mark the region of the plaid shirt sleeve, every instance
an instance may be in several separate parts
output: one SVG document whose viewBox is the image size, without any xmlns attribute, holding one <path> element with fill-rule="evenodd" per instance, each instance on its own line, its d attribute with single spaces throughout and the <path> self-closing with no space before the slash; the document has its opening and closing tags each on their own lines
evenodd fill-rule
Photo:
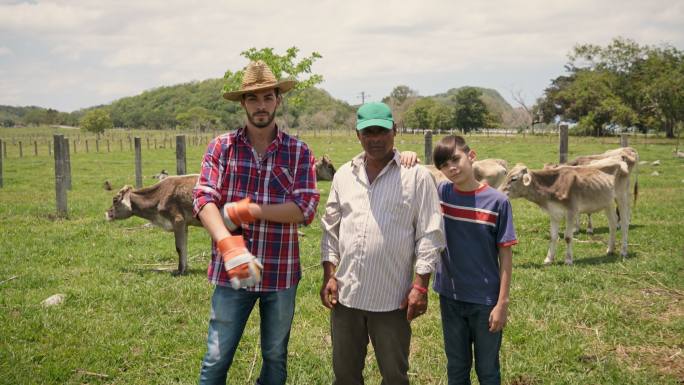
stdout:
<svg viewBox="0 0 684 385">
<path fill-rule="evenodd" d="M 314 158 L 313 153 L 309 150 L 307 146 L 302 143 L 300 150 L 302 153 L 299 159 L 295 173 L 295 178 L 292 193 L 293 202 L 299 207 L 303 214 L 304 218 L 304 223 L 307 225 L 311 223 L 315 217 L 317 207 L 320 197 L 316 184 L 316 177 L 314 165 Z"/>
<path fill-rule="evenodd" d="M 220 163 L 226 138 L 221 135 L 210 142 L 201 164 L 201 169 L 198 181 L 193 190 L 193 215 L 197 217 L 202 208 L 208 203 L 213 203 L 220 207 L 222 205 L 219 185 L 221 177 Z"/>
</svg>

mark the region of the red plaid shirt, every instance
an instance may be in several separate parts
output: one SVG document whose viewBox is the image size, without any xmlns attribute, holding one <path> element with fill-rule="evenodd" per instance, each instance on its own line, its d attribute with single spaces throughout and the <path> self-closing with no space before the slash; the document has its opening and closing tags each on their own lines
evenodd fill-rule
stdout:
<svg viewBox="0 0 684 385">
<path fill-rule="evenodd" d="M 245 134 L 245 127 L 218 137 L 210 142 L 202 162 L 200 176 L 193 192 L 195 216 L 208 203 L 214 203 L 219 209 L 227 202 L 237 201 L 248 196 L 257 204 L 276 204 L 293 201 L 301 210 L 307 225 L 313 221 L 320 197 L 316 184 L 313 155 L 306 144 L 278 130 L 276 138 L 270 145 L 261 161 Z M 276 291 L 286 289 L 298 283 L 301 277 L 298 236 L 298 223 L 286 224 L 262 220 L 242 226 L 242 234 L 251 253 L 257 257 L 264 267 L 261 282 L 251 291 Z M 212 260 L 208 268 L 208 278 L 211 283 L 229 287 L 229 281 L 215 242 L 212 242 Z"/>
</svg>

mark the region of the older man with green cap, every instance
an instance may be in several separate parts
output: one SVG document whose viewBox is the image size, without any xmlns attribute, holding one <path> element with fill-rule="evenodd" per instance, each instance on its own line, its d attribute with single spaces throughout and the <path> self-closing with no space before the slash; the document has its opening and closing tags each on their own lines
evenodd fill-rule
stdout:
<svg viewBox="0 0 684 385">
<path fill-rule="evenodd" d="M 363 384 L 363 371 L 369 336 L 374 349 L 384 384 L 408 384 L 408 361 L 411 332 L 410 321 L 426 312 L 427 306 L 428 283 L 445 245 L 438 198 L 431 174 L 422 166 L 407 168 L 401 167 L 400 154 L 394 147 L 396 128 L 390 108 L 383 103 L 366 103 L 357 110 L 357 136 L 364 151 L 342 166 L 334 176 L 322 223 L 321 259 L 324 271 L 323 282 L 320 294 L 323 305 L 331 310 L 334 384 Z"/>
</svg>

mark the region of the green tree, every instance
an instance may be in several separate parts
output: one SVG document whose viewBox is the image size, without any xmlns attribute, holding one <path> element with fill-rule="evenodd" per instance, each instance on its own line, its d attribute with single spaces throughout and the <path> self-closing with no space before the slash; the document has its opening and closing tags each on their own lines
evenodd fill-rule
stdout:
<svg viewBox="0 0 684 385">
<path fill-rule="evenodd" d="M 407 126 L 414 129 L 430 129 L 430 109 L 437 103 L 431 98 L 421 98 L 411 105 L 404 114 L 404 121 Z"/>
<path fill-rule="evenodd" d="M 87 131 L 98 133 L 103 133 L 105 129 L 113 128 L 113 124 L 109 112 L 104 109 L 96 109 L 87 112 L 83 117 L 80 122 L 81 128 Z"/>
<path fill-rule="evenodd" d="M 290 78 L 297 80 L 297 84 L 294 90 L 301 90 L 313 87 L 323 81 L 322 75 L 313 73 L 311 68 L 314 62 L 323 57 L 317 52 L 312 52 L 310 56 L 297 60 L 297 56 L 300 50 L 296 47 L 292 47 L 286 50 L 285 55 L 280 55 L 275 53 L 273 48 L 268 48 L 256 49 L 254 47 L 239 53 L 250 61 L 262 60 L 268 65 L 277 79 Z M 234 90 L 240 87 L 244 71 L 244 68 L 234 72 L 230 70 L 226 71 L 224 78 L 223 92 Z M 298 95 L 293 94 L 284 99 L 283 109 L 282 114 L 286 116 L 288 104 L 298 107 L 304 104 L 305 100 Z"/>
<path fill-rule="evenodd" d="M 642 130 L 657 128 L 665 132 L 668 137 L 674 137 L 675 126 L 684 123 L 684 52 L 666 44 L 661 46 L 642 46 L 631 40 L 618 37 L 605 47 L 589 44 L 575 46 L 569 56 L 569 63 L 565 66 L 570 75 L 555 79 L 536 108 L 542 113 L 546 122 L 559 114 L 564 118 L 576 120 L 589 132 L 597 135 L 602 133 L 601 127 L 611 124 L 629 125 L 638 127 Z"/>
<path fill-rule="evenodd" d="M 486 124 L 488 116 L 488 111 L 486 105 L 481 99 L 482 91 L 473 87 L 465 87 L 458 92 L 455 96 L 456 105 L 455 114 L 455 125 L 465 132 L 484 127 Z"/>
<path fill-rule="evenodd" d="M 212 114 L 205 108 L 196 106 L 185 112 L 179 113 L 176 117 L 176 119 L 179 123 L 183 127 L 202 132 L 214 126 L 218 118 Z"/>
<path fill-rule="evenodd" d="M 447 130 L 454 127 L 454 109 L 444 103 L 439 102 L 435 102 L 433 106 L 429 108 L 428 113 L 429 128 L 432 130 Z"/>
</svg>

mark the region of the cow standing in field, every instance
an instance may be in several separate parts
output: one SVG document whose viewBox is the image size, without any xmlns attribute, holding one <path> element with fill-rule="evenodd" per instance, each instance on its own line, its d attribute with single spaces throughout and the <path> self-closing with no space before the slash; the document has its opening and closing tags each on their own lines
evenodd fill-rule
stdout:
<svg viewBox="0 0 684 385">
<path fill-rule="evenodd" d="M 596 163 L 600 163 L 607 159 L 615 159 L 624 161 L 626 163 L 629 173 L 627 183 L 627 190 L 629 190 L 631 176 L 634 175 L 634 188 L 633 192 L 634 196 L 634 205 L 636 205 L 638 194 L 638 170 L 639 156 L 637 150 L 631 147 L 622 147 L 615 149 L 606 151 L 601 154 L 588 155 L 584 156 L 579 156 L 566 164 L 570 166 L 588 166 Z M 587 233 L 592 235 L 593 231 L 593 226 L 591 218 L 591 214 L 588 214 Z M 617 212 L 618 218 L 621 218 L 620 210 L 623 210 L 618 206 L 618 210 Z M 579 216 L 578 218 L 576 230 L 579 230 Z M 621 226 L 621 220 L 618 226 Z M 629 191 L 627 193 L 629 196 Z"/>
<path fill-rule="evenodd" d="M 616 198 L 616 178 L 623 186 L 628 172 L 627 165 L 621 161 L 616 164 L 613 174 L 607 173 L 593 167 L 560 167 L 541 170 L 530 170 L 523 164 L 516 165 L 508 174 L 502 190 L 511 198 L 524 198 L 536 204 L 550 215 L 551 226 L 550 233 L 551 237 L 548 252 L 543 264 L 551 264 L 555 258 L 560 222 L 564 216 L 566 220 L 565 239 L 567 245 L 565 263 L 569 265 L 573 264 L 572 237 L 576 216 L 580 213 L 592 213 L 603 209 L 608 217 L 610 235 L 607 253 L 612 254 L 615 250 L 617 219 L 614 209 L 614 202 Z M 628 215 L 623 215 L 622 220 L 623 224 L 621 255 L 627 257 L 627 241 Z M 620 198 L 621 205 L 630 203 Z"/>
<path fill-rule="evenodd" d="M 505 180 L 508 166 L 506 161 L 502 159 L 484 159 L 473 162 L 473 170 L 475 178 L 479 181 L 484 181 L 493 188 L 497 189 L 502 185 Z M 433 165 L 428 165 L 426 166 L 433 176 L 435 180 L 436 184 L 438 184 L 442 181 L 446 181 L 448 179 Z"/>
<path fill-rule="evenodd" d="M 106 219 L 109 221 L 137 216 L 148 220 L 153 224 L 167 231 L 173 231 L 175 236 L 175 244 L 179 259 L 178 269 L 174 274 L 185 274 L 187 270 L 187 242 L 188 226 L 202 226 L 199 220 L 193 216 L 193 206 L 192 191 L 199 175 L 184 175 L 182 176 L 170 176 L 151 186 L 139 189 L 134 189 L 128 185 L 123 187 L 113 199 L 113 203 L 106 213 Z"/>
</svg>

